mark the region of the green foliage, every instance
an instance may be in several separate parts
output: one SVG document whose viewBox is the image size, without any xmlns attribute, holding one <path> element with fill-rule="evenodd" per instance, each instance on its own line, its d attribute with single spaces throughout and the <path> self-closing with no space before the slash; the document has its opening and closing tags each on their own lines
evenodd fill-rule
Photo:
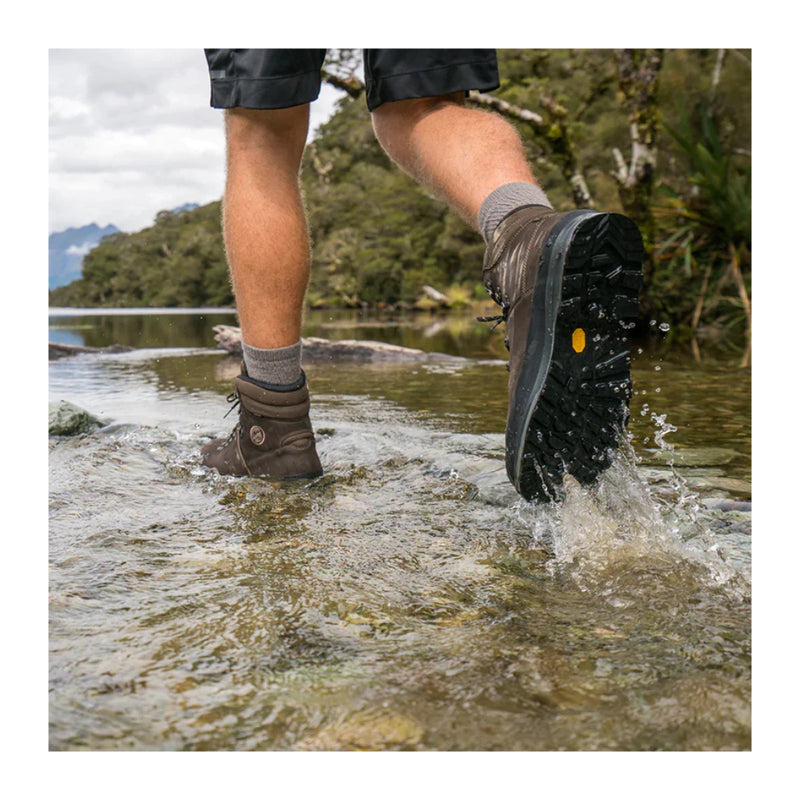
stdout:
<svg viewBox="0 0 800 800">
<path fill-rule="evenodd" d="M 686 197 L 679 197 L 681 214 L 705 232 L 717 247 L 730 244 L 750 246 L 751 236 L 751 173 L 749 157 L 736 164 L 731 155 L 725 152 L 720 142 L 713 119 L 706 108 L 700 107 L 699 112 L 699 132 L 695 131 L 685 111 L 681 112 L 680 127 L 664 126 L 687 156 L 689 168 L 688 181 L 697 190 Z"/>
<path fill-rule="evenodd" d="M 751 254 L 751 167 L 749 155 L 732 153 L 723 146 L 712 113 L 704 106 L 697 107 L 693 120 L 682 104 L 676 127 L 665 124 L 665 128 L 684 156 L 686 169 L 683 189 L 663 185 L 663 204 L 658 208 L 662 221 L 662 239 L 655 251 L 655 264 L 650 295 L 657 300 L 657 307 L 695 331 L 704 319 L 730 328 L 743 327 L 749 320 Z"/>
</svg>

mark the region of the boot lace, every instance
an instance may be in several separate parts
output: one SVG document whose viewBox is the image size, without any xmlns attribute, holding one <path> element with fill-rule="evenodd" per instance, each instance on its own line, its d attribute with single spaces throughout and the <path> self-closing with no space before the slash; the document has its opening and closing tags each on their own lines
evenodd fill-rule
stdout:
<svg viewBox="0 0 800 800">
<path fill-rule="evenodd" d="M 230 404 L 232 404 L 223 418 L 227 418 L 230 414 L 232 412 L 241 404 L 241 400 L 239 396 L 238 391 L 234 390 L 235 391 L 231 393 L 226 397 L 226 401 Z"/>
<path fill-rule="evenodd" d="M 476 321 L 490 323 L 494 323 L 490 329 L 490 333 L 494 331 L 501 323 L 506 322 L 508 318 L 509 306 L 502 298 L 497 290 L 487 285 L 487 289 L 493 301 L 502 307 L 500 315 L 486 316 L 480 316 L 476 317 Z M 510 342 L 507 335 L 504 340 L 504 344 L 507 350 L 510 350 Z M 510 371 L 510 365 L 506 363 L 506 369 Z"/>
<path fill-rule="evenodd" d="M 224 416 L 223 419 L 228 417 L 241 403 L 241 400 L 236 390 L 226 396 L 226 401 L 230 404 L 232 404 Z M 241 428 L 240 422 L 237 422 L 236 424 L 230 432 L 223 446 L 229 444 L 237 434 Z"/>
<path fill-rule="evenodd" d="M 507 317 L 505 312 L 501 314 L 493 316 L 480 316 L 476 317 L 476 321 L 483 322 L 494 322 L 489 331 L 494 331 L 497 326 L 506 321 Z"/>
<path fill-rule="evenodd" d="M 501 296 L 499 290 L 487 284 L 486 287 L 491 299 L 501 307 L 501 314 L 490 316 L 479 316 L 475 319 L 480 322 L 494 322 L 489 331 L 494 331 L 496 327 L 507 320 L 508 312 L 508 306 Z"/>
</svg>

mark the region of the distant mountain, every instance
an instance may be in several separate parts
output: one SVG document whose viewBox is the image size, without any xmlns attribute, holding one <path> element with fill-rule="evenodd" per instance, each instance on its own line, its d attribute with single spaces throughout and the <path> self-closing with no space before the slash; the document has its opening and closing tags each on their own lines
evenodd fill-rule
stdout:
<svg viewBox="0 0 800 800">
<path fill-rule="evenodd" d="M 121 231 L 111 223 L 102 229 L 94 223 L 78 228 L 70 228 L 61 232 L 51 233 L 49 237 L 49 289 L 64 286 L 82 277 L 82 265 L 83 257 L 106 236 Z M 197 203 L 188 203 L 170 210 L 172 214 L 178 214 L 199 208 Z"/>
<path fill-rule="evenodd" d="M 197 203 L 187 203 L 179 207 L 172 209 L 172 213 L 177 214 L 186 211 L 190 211 L 194 209 L 199 207 Z"/>
<path fill-rule="evenodd" d="M 49 237 L 49 289 L 63 286 L 81 277 L 82 261 L 84 256 L 106 236 L 120 231 L 113 223 L 101 229 L 95 222 L 79 228 L 69 228 L 64 231 L 51 233 Z"/>
</svg>

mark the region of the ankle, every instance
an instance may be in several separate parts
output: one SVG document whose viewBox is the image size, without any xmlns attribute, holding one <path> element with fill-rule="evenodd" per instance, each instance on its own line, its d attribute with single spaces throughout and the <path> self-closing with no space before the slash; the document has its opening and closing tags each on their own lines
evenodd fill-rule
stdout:
<svg viewBox="0 0 800 800">
<path fill-rule="evenodd" d="M 248 376 L 255 381 L 273 386 L 288 386 L 296 384 L 301 378 L 302 374 L 301 366 L 302 342 L 300 341 L 286 347 L 272 348 L 257 348 L 243 342 L 242 347 L 245 366 Z"/>
<path fill-rule="evenodd" d="M 489 243 L 496 228 L 503 219 L 519 207 L 533 205 L 553 208 L 544 191 L 537 184 L 524 182 L 512 182 L 503 185 L 491 192 L 483 201 L 478 214 L 478 221 L 479 229 L 486 243 Z"/>
</svg>

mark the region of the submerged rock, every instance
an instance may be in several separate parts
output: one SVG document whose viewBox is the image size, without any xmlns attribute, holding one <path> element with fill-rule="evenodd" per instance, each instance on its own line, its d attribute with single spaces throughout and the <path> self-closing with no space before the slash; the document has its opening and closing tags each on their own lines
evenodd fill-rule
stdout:
<svg viewBox="0 0 800 800">
<path fill-rule="evenodd" d="M 67 436 L 90 432 L 102 427 L 104 423 L 86 411 L 64 400 L 56 402 L 49 402 L 49 436 Z"/>
<path fill-rule="evenodd" d="M 694 478 L 690 476 L 686 476 L 687 481 L 691 488 L 696 491 L 720 490 L 738 495 L 739 499 L 750 498 L 752 494 L 752 484 L 748 481 L 736 478 L 724 477 L 706 477 Z"/>
<path fill-rule="evenodd" d="M 113 345 L 102 347 L 90 347 L 49 342 L 49 360 L 53 360 L 69 356 L 85 353 L 120 353 L 132 351 L 134 347 L 119 345 Z"/>
<path fill-rule="evenodd" d="M 696 447 L 683 449 L 677 448 L 673 450 L 665 449 L 648 449 L 642 455 L 642 463 L 653 465 L 673 465 L 677 467 L 688 467 L 693 468 L 711 466 L 719 466 L 731 463 L 735 459 L 740 457 L 740 453 L 732 449 L 717 447 Z"/>
<path fill-rule="evenodd" d="M 752 512 L 752 502 L 746 501 L 731 500 L 726 498 L 708 498 L 703 501 L 703 505 L 707 508 L 724 512 Z"/>
<path fill-rule="evenodd" d="M 407 716 L 388 709 L 370 709 L 353 714 L 348 718 L 336 722 L 324 728 L 314 736 L 298 744 L 297 750 L 329 750 L 338 751 L 345 750 L 368 751 L 415 749 L 421 742 L 425 731 L 417 721 Z"/>
</svg>

